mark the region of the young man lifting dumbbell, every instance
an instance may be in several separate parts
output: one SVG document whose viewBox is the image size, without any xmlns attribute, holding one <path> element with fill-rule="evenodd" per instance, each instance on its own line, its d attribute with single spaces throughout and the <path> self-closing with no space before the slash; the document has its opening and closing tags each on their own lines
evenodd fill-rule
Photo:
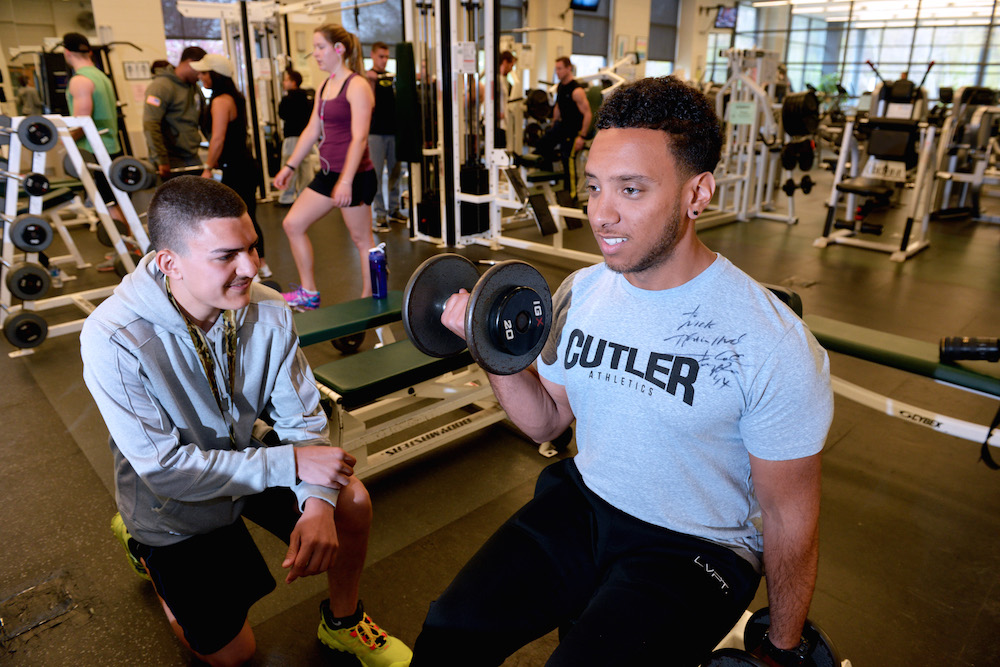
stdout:
<svg viewBox="0 0 1000 667">
<path fill-rule="evenodd" d="M 827 356 L 798 318 L 769 292 L 696 238 L 695 220 L 711 202 L 722 141 L 713 107 L 702 94 L 671 77 L 627 83 L 604 102 L 586 169 L 590 201 L 587 214 L 605 262 L 573 273 L 554 294 L 552 330 L 535 368 L 489 379 L 509 418 L 539 443 L 554 438 L 575 420 L 579 455 L 548 467 L 540 475 L 533 499 L 498 529 L 432 605 L 414 648 L 413 665 L 455 664 L 498 665 L 521 646 L 559 627 L 561 641 L 547 665 L 699 664 L 741 617 L 766 571 L 772 622 L 764 649 L 771 664 L 791 663 L 811 599 L 817 568 L 821 452 L 833 414 Z M 449 298 L 441 323 L 463 337 L 467 293 Z"/>
<path fill-rule="evenodd" d="M 278 293 L 251 281 L 257 272 L 256 234 L 243 201 L 232 189 L 211 179 L 182 175 L 160 186 L 149 204 L 148 217 L 152 250 L 85 322 L 80 338 L 85 380 L 109 429 L 115 464 L 118 509 L 111 525 L 136 572 L 152 581 L 175 634 L 203 660 L 213 665 L 240 665 L 252 657 L 256 644 L 246 616 L 250 606 L 276 586 L 241 517 L 248 517 L 290 545 L 282 566 L 288 570 L 286 584 L 300 577 L 326 573 L 330 597 L 322 602 L 318 638 L 329 647 L 355 654 L 368 667 L 401 667 L 409 663 L 410 649 L 374 625 L 357 599 L 373 509 L 366 489 L 353 474 L 354 457 L 329 443 L 327 421 L 310 368 L 299 348 L 290 310 Z M 274 425 L 267 438 L 261 417 Z"/>
</svg>

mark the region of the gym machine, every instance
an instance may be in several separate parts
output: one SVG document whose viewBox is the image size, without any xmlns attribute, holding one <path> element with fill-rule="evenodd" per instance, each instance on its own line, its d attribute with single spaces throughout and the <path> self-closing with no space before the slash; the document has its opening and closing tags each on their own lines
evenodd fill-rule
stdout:
<svg viewBox="0 0 1000 667">
<path fill-rule="evenodd" d="M 887 83 L 879 74 L 880 82 L 872 96 L 872 109 L 867 119 L 859 119 L 857 115 L 849 115 L 845 124 L 822 236 L 815 239 L 813 246 L 823 248 L 834 243 L 889 253 L 891 261 L 902 262 L 930 245 L 927 236 L 929 199 L 933 177 L 931 162 L 935 153 L 935 126 L 926 122 L 926 95 L 921 87 L 906 79 Z M 867 240 L 857 235 L 882 235 L 883 225 L 866 220 L 874 209 L 889 207 L 907 189 L 911 189 L 908 213 L 899 244 Z M 847 220 L 838 219 L 839 200 L 845 194 Z M 864 199 L 861 205 L 857 204 L 859 196 Z M 868 62 L 877 75 L 877 67 Z M 865 156 L 862 170 L 862 152 Z M 862 149 L 863 140 L 868 144 Z M 922 221 L 916 228 L 915 221 Z"/>
<path fill-rule="evenodd" d="M 418 2 L 404 5 L 406 43 L 397 46 L 397 110 L 408 102 L 421 113 L 418 123 L 408 118 L 407 126 L 419 128 L 421 149 L 408 154 L 406 146 L 397 145 L 398 158 L 410 161 L 412 208 L 411 239 L 434 243 L 440 247 L 461 247 L 474 243 L 494 248 L 513 247 L 575 259 L 590 264 L 601 260 L 598 255 L 562 248 L 561 233 L 564 219 L 571 225 L 585 217 L 581 210 L 569 209 L 574 221 L 551 207 L 543 195 L 535 195 L 532 205 L 541 226 L 555 234 L 552 245 L 502 236 L 502 209 L 524 210 L 528 205 L 527 188 L 505 149 L 494 147 L 494 133 L 481 131 L 479 113 L 478 56 L 477 43 L 484 42 L 486 70 L 482 80 L 486 95 L 482 127 L 495 128 L 496 25 L 498 5 L 492 0 L 476 3 L 463 3 L 453 0 L 446 3 Z M 530 51 L 530 45 L 517 45 Z"/>
<path fill-rule="evenodd" d="M 1000 217 L 984 215 L 981 210 L 981 198 L 984 193 L 983 187 L 1000 185 L 1000 171 L 997 164 L 1000 148 L 997 138 L 997 127 L 1000 122 L 1000 108 L 997 104 L 997 91 L 981 87 L 963 87 L 958 90 L 952 107 L 945 117 L 937 150 L 932 211 L 926 213 L 933 220 L 952 220 L 970 217 L 978 221 L 1000 223 Z M 957 205 L 952 206 L 957 185 Z"/>
<path fill-rule="evenodd" d="M 696 222 L 697 229 L 705 229 L 739 221 L 747 221 L 754 217 L 783 222 L 790 225 L 797 222 L 794 211 L 794 189 L 787 193 L 787 214 L 781 215 L 768 212 L 776 165 L 776 158 L 771 149 L 783 143 L 784 134 L 775 117 L 775 104 L 768 84 L 776 78 L 778 59 L 776 53 L 757 49 L 743 50 L 734 48 L 719 52 L 728 59 L 732 76 L 715 92 L 716 112 L 724 123 L 722 156 L 714 175 L 717 188 L 714 202 Z M 784 175 L 787 182 L 791 172 L 786 168 Z"/>
<path fill-rule="evenodd" d="M 283 20 L 286 15 L 303 11 L 316 2 L 283 6 L 273 0 L 262 2 L 249 2 L 245 0 L 226 4 L 185 0 L 178 0 L 177 9 L 184 17 L 217 19 L 221 21 L 223 40 L 227 56 L 234 65 L 234 81 L 246 98 L 248 129 L 251 135 L 252 155 L 256 158 L 259 169 L 259 200 L 268 201 L 272 195 L 271 179 L 267 167 L 268 133 L 277 133 L 278 117 L 277 110 L 282 94 L 280 73 L 287 61 L 287 54 L 283 54 L 283 45 L 287 44 L 287 22 Z"/>
</svg>

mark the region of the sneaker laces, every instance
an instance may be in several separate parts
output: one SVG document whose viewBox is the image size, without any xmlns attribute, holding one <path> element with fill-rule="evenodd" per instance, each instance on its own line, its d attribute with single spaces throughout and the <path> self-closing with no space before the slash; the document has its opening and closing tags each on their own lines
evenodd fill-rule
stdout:
<svg viewBox="0 0 1000 667">
<path fill-rule="evenodd" d="M 350 630 L 350 635 L 355 638 L 359 639 L 365 646 L 372 650 L 377 650 L 385 647 L 388 641 L 388 637 L 387 633 L 377 626 L 365 612 L 361 621 Z"/>
</svg>

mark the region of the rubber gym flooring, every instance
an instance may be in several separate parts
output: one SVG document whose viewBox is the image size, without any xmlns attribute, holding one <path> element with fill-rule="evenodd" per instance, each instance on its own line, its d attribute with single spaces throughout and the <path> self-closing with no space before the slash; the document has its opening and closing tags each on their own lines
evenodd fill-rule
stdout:
<svg viewBox="0 0 1000 667">
<path fill-rule="evenodd" d="M 1000 665 L 1000 550 L 1000 475 L 977 461 L 980 446 L 898 420 L 840 398 L 825 454 L 819 579 L 810 615 L 855 665 Z M 150 586 L 130 573 L 107 524 L 115 509 L 106 430 L 82 381 L 77 334 L 48 339 L 33 355 L 10 359 L 7 341 L 0 342 L 0 611 L 6 623 L 0 665 L 184 665 L 193 661 L 171 634 Z M 760 281 L 790 285 L 801 294 L 806 311 L 931 342 L 944 335 L 1000 336 L 1000 226 L 968 221 L 931 224 L 931 247 L 901 265 L 884 254 L 840 245 L 818 250 L 811 243 L 821 232 L 830 174 L 813 172 L 819 184 L 811 195 L 796 198 L 801 223 L 795 226 L 759 220 L 704 230 L 701 238 Z M 500 424 L 367 481 L 375 507 L 375 520 L 361 593 L 377 623 L 412 645 L 429 603 L 491 532 L 531 495 L 534 479 L 547 462 L 530 443 Z M 322 647 L 314 637 L 326 578 L 316 577 L 279 588 L 251 610 L 260 665 L 356 665 Z M 845 356 L 832 355 L 833 374 L 901 400 L 979 423 L 990 423 L 997 402 Z M 326 304 L 356 296 L 356 255 L 336 212 L 313 227 L 320 287 Z M 379 236 L 388 243 L 391 289 L 402 289 L 415 266 L 441 249 L 409 241 L 405 225 Z M 275 278 L 286 284 L 296 276 L 280 223 L 286 209 L 264 203 L 258 209 Z M 516 250 L 495 252 L 477 245 L 458 251 L 473 259 L 527 259 L 540 269 L 553 288 L 580 263 Z M 557 640 L 549 634 L 510 658 L 507 665 L 542 665 Z M 265 533 L 257 539 L 280 582 L 283 545 Z M 65 291 L 109 283 L 115 276 L 71 269 L 78 277 Z M 571 233 L 566 246 L 597 252 L 588 228 Z M 103 249 L 82 231 L 73 232 L 87 257 L 99 262 Z M 635 618 L 622 620 L 620 641 L 652 630 Z M 306 350 L 314 365 L 339 355 L 326 343 Z M 670 665 L 671 633 L 655 631 L 663 643 L 663 665 Z M 71 310 L 48 314 L 53 320 L 79 317 Z M 530 226 L 514 233 L 535 240 L 539 234 Z M 898 219 L 884 235 L 898 240 Z M 752 608 L 766 604 L 763 585 Z"/>
</svg>

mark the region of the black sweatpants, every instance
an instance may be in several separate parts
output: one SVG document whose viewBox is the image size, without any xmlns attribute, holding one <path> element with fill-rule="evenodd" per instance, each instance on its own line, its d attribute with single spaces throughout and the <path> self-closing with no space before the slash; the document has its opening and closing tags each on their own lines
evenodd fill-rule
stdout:
<svg viewBox="0 0 1000 667">
<path fill-rule="evenodd" d="M 572 666 L 634 664 L 698 665 L 735 624 L 755 595 L 760 579 L 751 564 L 730 549 L 640 521 L 611 506 L 587 489 L 571 458 L 548 467 L 539 476 L 534 498 L 514 515 L 479 550 L 440 597 L 432 603 L 422 631 L 415 644 L 412 667 L 450 665 L 499 665 L 518 648 L 560 627 L 560 644 L 546 664 Z"/>
</svg>

